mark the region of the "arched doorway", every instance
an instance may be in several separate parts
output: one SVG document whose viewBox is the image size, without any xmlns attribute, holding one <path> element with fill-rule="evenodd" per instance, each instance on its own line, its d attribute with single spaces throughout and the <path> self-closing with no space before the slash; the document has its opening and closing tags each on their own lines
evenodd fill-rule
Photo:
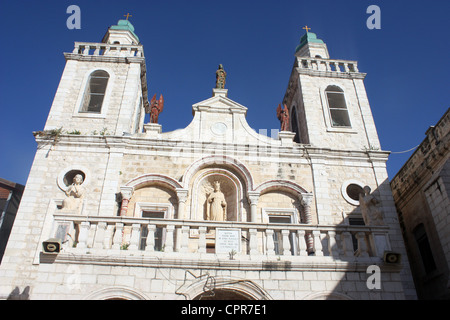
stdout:
<svg viewBox="0 0 450 320">
<path fill-rule="evenodd" d="M 242 292 L 236 291 L 238 290 L 224 289 L 214 289 L 216 290 L 204 292 L 196 296 L 193 300 L 254 300 L 250 296 Z"/>
</svg>

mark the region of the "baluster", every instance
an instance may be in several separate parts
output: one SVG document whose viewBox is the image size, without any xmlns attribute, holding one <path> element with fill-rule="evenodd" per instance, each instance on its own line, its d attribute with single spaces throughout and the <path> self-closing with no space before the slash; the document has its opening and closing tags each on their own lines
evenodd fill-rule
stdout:
<svg viewBox="0 0 450 320">
<path fill-rule="evenodd" d="M 350 232 L 346 231 L 347 232 L 342 232 L 341 237 L 342 245 L 344 253 L 344 256 L 349 257 L 355 256 L 354 255 L 354 251 L 352 237 Z"/>
<path fill-rule="evenodd" d="M 154 252 L 155 243 L 155 239 L 156 225 L 152 224 L 148 223 L 150 224 L 147 224 L 148 233 L 147 235 L 145 252 Z"/>
<path fill-rule="evenodd" d="M 80 229 L 78 239 L 77 249 L 78 248 L 82 249 L 87 247 L 87 243 L 89 232 L 90 227 L 90 223 L 86 221 L 82 221 L 80 225 Z"/>
<path fill-rule="evenodd" d="M 307 245 L 305 235 L 305 230 L 297 230 L 298 241 L 299 249 L 299 255 L 302 256 L 307 256 L 308 254 L 307 249 Z"/>
<path fill-rule="evenodd" d="M 184 253 L 188 252 L 189 238 L 189 233 L 190 227 L 188 226 L 182 226 L 181 231 L 181 245 L 179 251 Z"/>
<path fill-rule="evenodd" d="M 128 250 L 138 250 L 139 244 L 140 233 L 141 225 L 137 223 L 136 224 L 132 224 L 132 228 L 130 240 L 130 244 L 128 248 Z"/>
<path fill-rule="evenodd" d="M 345 72 L 349 72 L 348 63 L 343 63 Z"/>
<path fill-rule="evenodd" d="M 103 55 L 109 55 L 111 48 L 110 46 L 106 46 L 106 50 L 105 48 Z"/>
<path fill-rule="evenodd" d="M 306 60 L 307 66 L 308 69 L 312 69 L 312 65 L 311 60 Z"/>
<path fill-rule="evenodd" d="M 107 225 L 104 239 L 103 244 L 103 248 L 106 249 L 110 249 L 112 245 L 112 241 L 114 233 L 114 225 Z"/>
<path fill-rule="evenodd" d="M 121 248 L 123 237 L 123 232 L 124 224 L 122 223 L 116 223 L 115 227 L 115 231 L 113 239 L 113 244 L 112 248 L 118 250 Z"/>
<path fill-rule="evenodd" d="M 266 232 L 266 251 L 267 255 L 275 255 L 274 247 L 274 240 L 273 236 L 274 234 L 274 230 L 270 229 L 267 229 Z"/>
<path fill-rule="evenodd" d="M 363 232 L 357 232 L 355 236 L 356 236 L 358 245 L 357 253 L 356 255 L 360 257 L 367 257 L 369 256 L 368 252 L 368 248 L 365 239 L 365 233 Z"/>
<path fill-rule="evenodd" d="M 289 239 L 290 231 L 288 230 L 283 230 L 281 231 L 282 235 L 283 253 L 283 255 L 292 255 L 291 251 L 290 250 L 291 245 Z"/>
<path fill-rule="evenodd" d="M 199 227 L 199 232 L 198 249 L 198 253 L 206 253 L 206 236 L 207 228 L 205 227 Z"/>
<path fill-rule="evenodd" d="M 328 252 L 330 256 L 337 257 L 339 256 L 339 250 L 337 246 L 336 237 L 336 232 L 334 231 L 329 231 L 327 232 L 328 246 Z"/>
<path fill-rule="evenodd" d="M 90 46 L 89 45 L 86 45 L 84 46 L 83 55 L 89 55 Z"/>
<path fill-rule="evenodd" d="M 316 230 L 311 233 L 313 233 L 314 241 L 314 247 L 315 255 L 318 256 L 323 256 L 322 245 L 320 235 L 320 231 Z"/>
<path fill-rule="evenodd" d="M 100 47 L 98 44 L 96 47 L 93 55 L 98 56 L 100 51 Z"/>
<path fill-rule="evenodd" d="M 173 252 L 174 240 L 174 232 L 175 226 L 173 225 L 167 225 L 166 228 L 166 239 L 164 247 L 164 251 L 167 252 Z"/>
<path fill-rule="evenodd" d="M 336 71 L 337 72 L 341 72 L 340 67 L 338 62 L 334 62 L 335 67 Z"/>
<path fill-rule="evenodd" d="M 93 247 L 99 249 L 103 249 L 104 245 L 103 244 L 105 238 L 105 234 L 107 226 L 106 222 L 99 222 L 97 226 L 97 230 L 95 236 L 94 244 Z"/>
<path fill-rule="evenodd" d="M 72 53 L 75 54 L 79 54 L 80 52 L 80 48 L 79 44 L 75 43 L 74 49 Z"/>
<path fill-rule="evenodd" d="M 249 243 L 250 249 L 250 255 L 255 255 L 259 254 L 258 250 L 257 235 L 257 229 L 249 229 L 249 235 L 250 239 Z"/>
</svg>

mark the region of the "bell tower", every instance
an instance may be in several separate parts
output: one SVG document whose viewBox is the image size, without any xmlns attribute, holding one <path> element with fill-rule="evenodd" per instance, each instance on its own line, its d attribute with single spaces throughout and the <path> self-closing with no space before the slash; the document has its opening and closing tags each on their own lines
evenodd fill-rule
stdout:
<svg viewBox="0 0 450 320">
<path fill-rule="evenodd" d="M 72 53 L 64 53 L 66 65 L 59 84 L 44 130 L 52 130 L 62 128 L 66 133 L 75 132 L 82 135 L 98 134 L 119 135 L 141 132 L 144 120 L 144 110 L 148 100 L 147 93 L 146 68 L 143 47 L 134 31 L 133 25 L 127 20 L 119 20 L 117 24 L 110 27 L 100 43 L 76 42 Z"/>
<path fill-rule="evenodd" d="M 307 31 L 301 38 L 300 42 L 295 51 L 295 59 L 288 86 L 283 101 L 289 109 L 291 122 L 291 130 L 296 133 L 295 142 L 310 144 L 315 147 L 350 150 L 362 150 L 366 148 L 372 150 L 380 150 L 380 145 L 363 81 L 367 74 L 359 72 L 356 61 L 336 59 L 331 59 L 326 45 L 323 40 L 319 39 L 315 33 L 309 32 L 310 28 L 304 27 Z"/>
</svg>

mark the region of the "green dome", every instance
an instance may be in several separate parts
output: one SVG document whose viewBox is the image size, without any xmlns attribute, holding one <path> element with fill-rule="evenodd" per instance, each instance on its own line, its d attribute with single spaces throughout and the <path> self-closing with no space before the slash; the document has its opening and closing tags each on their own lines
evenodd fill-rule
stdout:
<svg viewBox="0 0 450 320">
<path fill-rule="evenodd" d="M 123 30 L 130 31 L 136 38 L 139 42 L 139 40 L 138 36 L 134 33 L 135 28 L 134 27 L 129 20 L 119 20 L 117 24 L 110 27 L 110 29 L 115 30 Z"/>
<path fill-rule="evenodd" d="M 318 43 L 323 44 L 324 42 L 320 39 L 318 39 L 316 34 L 314 33 L 308 32 L 304 35 L 303 35 L 300 41 L 300 43 L 296 48 L 296 52 L 300 50 L 305 44 L 310 43 Z"/>
</svg>

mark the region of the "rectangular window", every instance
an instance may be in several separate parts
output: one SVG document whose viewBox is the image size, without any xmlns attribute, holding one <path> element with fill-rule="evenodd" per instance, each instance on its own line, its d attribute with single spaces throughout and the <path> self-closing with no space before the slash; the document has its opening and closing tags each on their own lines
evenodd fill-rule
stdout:
<svg viewBox="0 0 450 320">
<path fill-rule="evenodd" d="M 154 237 L 155 241 L 154 250 L 157 251 L 162 251 L 163 246 L 163 242 L 164 230 L 162 227 L 157 227 L 154 233 Z M 148 211 L 143 211 L 142 213 L 142 217 L 147 218 L 163 219 L 165 216 L 165 212 L 161 212 L 155 211 L 156 212 Z M 148 228 L 145 224 L 142 228 L 141 232 L 140 243 L 140 250 L 145 250 L 148 234 Z"/>
<path fill-rule="evenodd" d="M 283 240 L 281 230 L 274 230 L 273 236 L 274 244 L 274 248 L 275 254 L 280 255 L 282 255 L 284 250 L 283 245 Z M 275 215 L 273 216 L 269 216 L 269 223 L 280 224 L 292 224 L 292 216 L 289 216 Z M 295 235 L 294 233 L 290 233 L 289 238 L 291 250 L 291 255 L 295 255 L 296 250 L 295 241 Z"/>
</svg>

